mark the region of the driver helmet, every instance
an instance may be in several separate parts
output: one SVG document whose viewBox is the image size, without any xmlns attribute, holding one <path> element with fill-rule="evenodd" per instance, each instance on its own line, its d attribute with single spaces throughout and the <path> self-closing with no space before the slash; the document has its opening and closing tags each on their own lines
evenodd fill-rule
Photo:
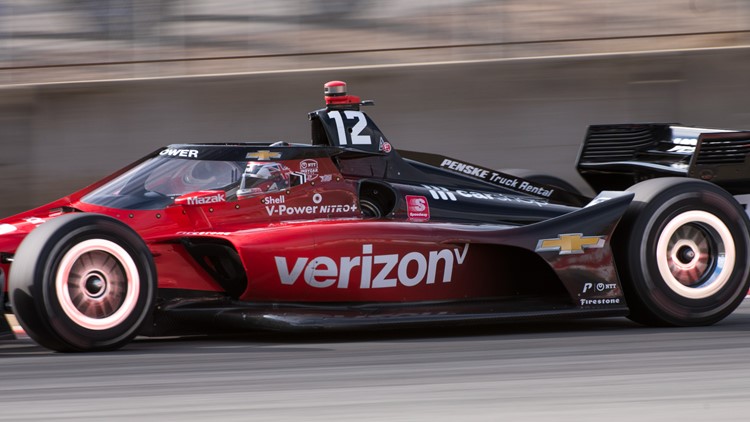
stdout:
<svg viewBox="0 0 750 422">
<path fill-rule="evenodd" d="M 251 161 L 246 165 L 237 194 L 238 198 L 242 198 L 263 193 L 275 192 L 287 189 L 290 185 L 290 170 L 278 163 L 274 163 Z"/>
</svg>

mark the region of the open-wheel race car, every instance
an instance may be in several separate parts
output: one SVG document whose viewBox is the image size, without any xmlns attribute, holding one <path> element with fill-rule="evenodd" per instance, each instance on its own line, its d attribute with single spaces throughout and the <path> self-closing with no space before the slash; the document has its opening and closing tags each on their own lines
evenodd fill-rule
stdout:
<svg viewBox="0 0 750 422">
<path fill-rule="evenodd" d="M 748 291 L 750 257 L 748 219 L 742 206 L 722 186 L 672 173 L 630 185 L 601 182 L 599 194 L 592 199 L 561 188 L 562 182 L 545 184 L 451 158 L 396 149 L 361 108 L 371 103 L 347 94 L 344 82 L 335 81 L 325 84 L 326 107 L 308 114 L 312 127 L 312 144 L 270 143 L 184 144 L 164 147 L 99 182 L 44 206 L 0 220 L 0 276 L 6 312 L 12 312 L 30 337 L 43 346 L 60 352 L 119 349 L 137 335 L 155 336 L 235 330 L 344 330 L 487 323 L 555 317 L 627 316 L 644 324 L 689 326 L 713 324 L 733 312 Z"/>
</svg>

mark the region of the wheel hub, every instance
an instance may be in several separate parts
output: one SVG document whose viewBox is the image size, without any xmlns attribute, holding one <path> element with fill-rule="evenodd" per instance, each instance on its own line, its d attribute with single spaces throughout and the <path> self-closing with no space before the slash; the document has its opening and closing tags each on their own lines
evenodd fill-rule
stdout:
<svg viewBox="0 0 750 422">
<path fill-rule="evenodd" d="M 677 258 L 681 263 L 686 264 L 690 263 L 696 256 L 695 250 L 688 246 L 684 246 L 678 250 L 677 254 Z"/>
<path fill-rule="evenodd" d="M 84 290 L 86 294 L 90 297 L 95 299 L 100 298 L 106 293 L 107 283 L 106 279 L 102 274 L 97 271 L 95 271 L 90 274 L 84 278 Z"/>
<path fill-rule="evenodd" d="M 673 276 L 682 284 L 688 286 L 698 285 L 704 281 L 704 276 L 712 263 L 711 248 L 709 244 L 709 240 L 704 232 L 698 226 L 687 224 L 676 230 L 669 241 L 669 256 L 668 261 L 670 270 Z"/>
<path fill-rule="evenodd" d="M 673 217 L 662 230 L 657 240 L 656 261 L 660 275 L 668 287 L 674 292 L 685 298 L 694 299 L 701 299 L 709 297 L 721 289 L 728 281 L 732 273 L 736 258 L 735 247 L 731 232 L 723 221 L 709 212 L 698 210 L 684 212 Z"/>
</svg>

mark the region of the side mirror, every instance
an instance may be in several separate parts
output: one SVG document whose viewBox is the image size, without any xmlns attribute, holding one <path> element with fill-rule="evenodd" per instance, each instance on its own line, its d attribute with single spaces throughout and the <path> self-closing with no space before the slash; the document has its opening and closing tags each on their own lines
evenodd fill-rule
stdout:
<svg viewBox="0 0 750 422">
<path fill-rule="evenodd" d="M 181 195 L 175 199 L 175 205 L 188 206 L 206 205 L 226 202 L 226 192 L 221 190 L 207 190 L 203 191 L 196 191 Z"/>
</svg>

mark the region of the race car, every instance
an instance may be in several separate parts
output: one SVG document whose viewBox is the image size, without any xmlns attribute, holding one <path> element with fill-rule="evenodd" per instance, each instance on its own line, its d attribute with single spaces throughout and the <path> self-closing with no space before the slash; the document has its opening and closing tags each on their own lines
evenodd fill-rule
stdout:
<svg viewBox="0 0 750 422">
<path fill-rule="evenodd" d="M 93 185 L 44 206 L 0 220 L 0 280 L 5 287 L 5 310 L 14 314 L 27 334 L 42 346 L 61 352 L 112 350 L 124 346 L 137 335 L 154 336 L 248 330 L 303 331 L 382 329 L 431 325 L 485 324 L 556 317 L 626 316 L 643 324 L 689 326 L 714 324 L 737 308 L 748 290 L 750 258 L 748 216 L 729 192 L 714 183 L 682 177 L 657 177 L 628 186 L 603 182 L 601 192 L 594 198 L 457 159 L 395 148 L 362 108 L 373 103 L 348 94 L 345 82 L 333 81 L 324 85 L 325 107 L 309 113 L 312 143 L 177 144 L 164 147 Z"/>
</svg>

